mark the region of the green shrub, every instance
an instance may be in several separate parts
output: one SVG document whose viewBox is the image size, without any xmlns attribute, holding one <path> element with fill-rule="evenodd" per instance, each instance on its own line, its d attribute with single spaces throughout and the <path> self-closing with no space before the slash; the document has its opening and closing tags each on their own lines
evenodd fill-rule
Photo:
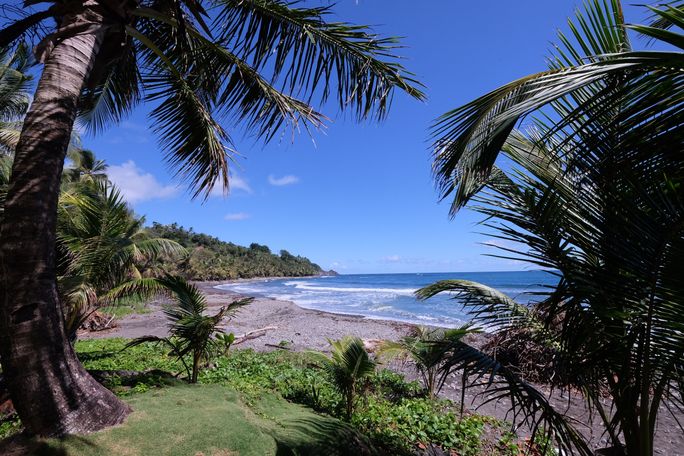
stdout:
<svg viewBox="0 0 684 456">
<path fill-rule="evenodd" d="M 402 374 L 397 373 L 388 369 L 380 369 L 371 377 L 371 381 L 369 386 L 371 391 L 382 396 L 391 401 L 397 401 L 406 398 L 422 397 L 425 393 L 424 388 L 416 381 L 407 382 Z"/>
<path fill-rule="evenodd" d="M 457 406 L 448 400 L 432 401 L 424 397 L 424 390 L 418 382 L 406 382 L 402 375 L 383 368 L 367 377 L 365 384 L 366 394 L 359 401 L 350 423 L 392 454 L 410 454 L 420 444 L 427 445 L 432 444 L 454 450 L 460 455 L 490 454 L 495 455 L 517 455 L 524 452 L 525 445 L 513 434 L 506 432 L 506 425 L 496 419 L 469 414 L 460 420 Z M 226 356 L 222 356 L 200 374 L 199 383 L 224 385 L 240 391 L 247 404 L 257 404 L 264 395 L 274 393 L 292 402 L 305 405 L 332 416 L 341 417 L 345 413 L 342 396 L 334 386 L 329 375 L 320 364 L 320 358 L 311 353 L 280 351 L 261 353 L 249 349 L 232 351 Z M 140 377 L 136 384 L 125 388 L 113 378 L 107 384 L 120 395 L 127 395 L 165 386 L 168 380 L 159 376 L 152 368 L 177 373 L 184 369 L 180 363 L 167 356 L 167 351 L 158 346 L 142 345 L 121 351 L 128 341 L 123 339 L 79 341 L 76 346 L 78 354 L 88 369 L 148 371 L 148 375 Z"/>
<path fill-rule="evenodd" d="M 130 340 L 118 338 L 106 339 L 82 340 L 75 343 L 75 348 L 81 361 L 87 370 L 118 370 L 145 371 L 155 369 L 175 373 L 182 371 L 183 367 L 180 362 L 168 356 L 168 350 L 161 346 L 150 344 L 140 346 L 122 351 Z"/>
<path fill-rule="evenodd" d="M 0 440 L 4 439 L 13 435 L 21 431 L 22 427 L 21 423 L 18 417 L 15 415 L 14 417 L 0 421 Z"/>
<path fill-rule="evenodd" d="M 395 403 L 374 396 L 366 397 L 366 404 L 353 415 L 352 424 L 375 441 L 396 451 L 409 452 L 419 444 L 436 444 L 446 449 L 454 449 L 461 455 L 479 455 L 481 439 L 487 418 L 476 415 L 469 415 L 461 419 L 451 409 L 454 405 L 449 401 L 438 401 L 417 398 L 403 399 Z"/>
</svg>

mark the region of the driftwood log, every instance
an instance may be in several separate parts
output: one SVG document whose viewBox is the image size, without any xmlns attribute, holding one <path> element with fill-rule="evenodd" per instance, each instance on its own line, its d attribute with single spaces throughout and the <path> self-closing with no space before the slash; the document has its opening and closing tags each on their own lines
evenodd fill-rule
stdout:
<svg viewBox="0 0 684 456">
<path fill-rule="evenodd" d="M 261 337 L 265 335 L 267 331 L 279 329 L 277 326 L 268 326 L 266 327 L 250 331 L 240 336 L 236 336 L 235 341 L 232 345 L 237 345 L 247 341 Z"/>
</svg>

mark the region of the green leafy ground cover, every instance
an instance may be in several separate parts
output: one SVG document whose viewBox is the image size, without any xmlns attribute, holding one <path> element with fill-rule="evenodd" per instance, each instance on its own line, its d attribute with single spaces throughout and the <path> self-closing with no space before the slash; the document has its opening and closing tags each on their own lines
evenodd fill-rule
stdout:
<svg viewBox="0 0 684 456">
<path fill-rule="evenodd" d="M 344 415 L 342 398 L 312 354 L 283 351 L 260 353 L 249 350 L 237 350 L 219 358 L 200 374 L 198 387 L 194 389 L 181 380 L 183 369 L 181 363 L 169 357 L 164 347 L 147 344 L 123 350 L 128 339 L 103 339 L 77 342 L 76 349 L 86 368 L 94 371 L 148 371 L 132 380 L 115 375 L 107 377 L 106 385 L 131 403 L 136 412 L 124 427 L 97 434 L 82 444 L 78 438 L 63 442 L 67 455 L 112 453 L 84 452 L 89 442 L 110 451 L 116 441 L 129 440 L 130 447 L 144 454 L 148 444 L 143 442 L 145 437 L 166 435 L 152 423 L 143 424 L 143 421 L 169 420 L 171 442 L 179 435 L 188 437 L 186 449 L 203 448 L 179 454 L 225 455 L 219 451 L 238 451 L 240 455 L 255 454 L 297 454 L 272 450 L 273 444 L 306 450 L 325 443 L 344 434 L 358 447 L 393 455 L 412 454 L 418 448 L 434 444 L 460 455 L 518 455 L 523 444 L 508 432 L 505 424 L 492 418 L 471 414 L 460 416 L 460 407 L 447 400 L 431 401 L 424 397 L 422 389 L 416 382 L 406 382 L 401 375 L 385 369 L 378 371 L 369 378 L 349 424 L 358 434 L 354 434 L 336 418 Z M 241 436 L 253 444 L 257 453 L 242 450 Z M 5 424 L 5 434 L 15 432 L 16 424 Z M 199 421 L 190 427 L 183 423 Z M 360 434 L 368 437 L 370 443 L 364 441 Z"/>
<path fill-rule="evenodd" d="M 422 389 L 418 383 L 405 381 L 402 376 L 386 369 L 382 369 L 370 377 L 364 388 L 364 394 L 351 421 L 352 425 L 386 450 L 396 453 L 409 453 L 421 444 L 436 444 L 464 455 L 489 454 L 517 454 L 521 446 L 505 432 L 505 424 L 491 418 L 470 414 L 460 417 L 460 407 L 449 401 L 430 401 L 422 396 Z M 212 365 L 201 373 L 199 380 L 201 384 L 218 384 L 232 388 L 242 393 L 245 402 L 252 405 L 259 404 L 262 397 L 274 392 L 289 401 L 307 406 L 320 413 L 338 417 L 343 415 L 343 400 L 311 353 L 277 351 L 269 353 L 258 353 L 251 350 L 237 350 L 214 361 Z M 78 342 L 77 347 L 79 355 L 88 369 L 110 370 L 114 369 L 135 370 L 155 369 L 172 372 L 182 372 L 181 364 L 166 356 L 166 352 L 161 346 L 145 345 L 121 351 L 127 342 L 121 338 Z M 152 376 L 133 386 L 125 388 L 115 384 L 109 385 L 123 395 L 164 386 L 169 380 Z M 488 442 L 485 436 L 502 436 Z"/>
</svg>

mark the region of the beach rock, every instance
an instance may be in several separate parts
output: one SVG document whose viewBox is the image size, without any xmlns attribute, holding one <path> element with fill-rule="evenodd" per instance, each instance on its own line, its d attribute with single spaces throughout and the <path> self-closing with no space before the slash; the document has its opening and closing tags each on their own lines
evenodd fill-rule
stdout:
<svg viewBox="0 0 684 456">
<path fill-rule="evenodd" d="M 365 350 L 370 353 L 375 353 L 377 350 L 378 346 L 384 341 L 381 339 L 363 339 L 363 342 Z"/>
</svg>

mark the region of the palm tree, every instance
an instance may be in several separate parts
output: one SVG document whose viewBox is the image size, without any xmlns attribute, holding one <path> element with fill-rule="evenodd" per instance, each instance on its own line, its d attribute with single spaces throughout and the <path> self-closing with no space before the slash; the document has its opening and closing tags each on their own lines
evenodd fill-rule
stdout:
<svg viewBox="0 0 684 456">
<path fill-rule="evenodd" d="M 72 148 L 67 151 L 67 156 L 69 160 L 69 165 L 64 167 L 62 179 L 62 183 L 68 186 L 73 184 L 101 182 L 107 180 L 107 173 L 106 175 L 107 166 L 106 162 L 97 158 L 94 153 L 90 150 L 78 148 Z"/>
<path fill-rule="evenodd" d="M 385 341 L 378 347 L 378 356 L 385 359 L 404 357 L 410 357 L 423 381 L 429 398 L 433 400 L 442 388 L 446 380 L 451 373 L 449 369 L 443 369 L 445 362 L 454 343 L 460 341 L 466 335 L 471 332 L 467 326 L 454 329 L 430 328 L 422 326 L 412 327 L 411 333 L 398 341 Z"/>
<path fill-rule="evenodd" d="M 27 46 L 21 42 L 12 53 L 8 47 L 0 47 L 0 156 L 5 156 L 11 152 L 18 141 L 21 123 L 20 119 L 24 116 L 29 105 L 30 97 L 28 91 L 32 83 L 32 77 L 26 72 L 31 62 L 30 53 Z"/>
<path fill-rule="evenodd" d="M 169 329 L 170 337 L 162 338 L 154 336 L 147 336 L 136 339 L 128 344 L 126 348 L 150 342 L 165 344 L 171 348 L 171 354 L 176 357 L 182 362 L 186 369 L 190 383 L 196 383 L 202 361 L 208 360 L 215 351 L 216 346 L 226 346 L 233 342 L 234 336 L 227 341 L 220 337 L 224 332 L 219 326 L 225 317 L 232 316 L 242 307 L 252 302 L 254 298 L 247 298 L 233 301 L 227 306 L 221 308 L 215 315 L 209 316 L 205 315 L 207 308 L 206 299 L 199 289 L 178 276 L 167 275 L 163 278 L 145 279 L 123 285 L 111 291 L 116 295 L 128 295 L 141 292 L 147 295 L 151 293 L 163 293 L 173 296 L 174 304 L 166 308 L 164 312 L 169 321 Z M 184 359 L 186 355 L 191 355 L 192 365 L 188 367 Z"/>
<path fill-rule="evenodd" d="M 651 455 L 659 408 L 666 407 L 676 418 L 684 412 L 682 399 L 684 339 L 684 278 L 678 265 L 684 250 L 684 169 L 681 89 L 684 55 L 680 52 L 638 52 L 631 49 L 619 3 L 603 4 L 590 2 L 584 15 L 578 14 L 572 36 L 582 51 L 576 50 L 565 35 L 548 72 L 516 81 L 445 116 L 440 123 L 443 135 L 434 165 L 445 196 L 456 190 L 453 212 L 472 199 L 471 207 L 487 216 L 486 225 L 520 248 L 506 248 L 500 256 L 516 258 L 552 272 L 559 280 L 533 310 L 484 285 L 455 280 L 440 282 L 418 292 L 423 299 L 444 291 L 460 292 L 475 320 L 502 331 L 522 326 L 531 328 L 537 342 L 554 351 L 553 366 L 563 377 L 561 382 L 583 393 L 604 424 L 616 454 Z M 490 377 L 495 398 L 506 396 L 536 431 L 538 425 L 553 430 L 559 446 L 573 453 L 592 454 L 588 445 L 561 413 L 552 407 L 542 394 L 517 374 L 485 354 L 464 344 L 456 348 L 447 366 Z M 684 43 L 684 37 L 667 28 L 684 25 L 684 8 L 670 6 L 654 11 L 663 27 L 629 26 L 642 34 L 674 44 Z M 522 115 L 543 105 L 548 105 L 524 132 L 512 130 Z M 510 170 L 492 165 L 500 149 L 515 164 Z M 613 400 L 613 409 L 606 409 L 599 399 L 606 390 Z"/>
<path fill-rule="evenodd" d="M 144 228 L 145 219 L 134 215 L 117 189 L 105 180 L 91 181 L 94 175 L 90 175 L 77 186 L 62 192 L 58 212 L 57 242 L 58 288 L 65 316 L 66 329 L 70 340 L 74 340 L 79 327 L 92 312 L 104 306 L 116 305 L 124 296 L 120 294 L 116 300 L 109 298 L 109 291 L 143 276 L 137 267 L 162 255 L 177 257 L 186 253 L 184 248 L 173 241 L 161 238 L 150 238 Z M 135 292 L 134 287 L 128 287 L 128 291 Z"/>
<path fill-rule="evenodd" d="M 150 118 L 168 162 L 191 187 L 194 196 L 208 195 L 217 180 L 227 190 L 233 147 L 230 136 L 218 121 L 239 122 L 264 141 L 272 139 L 285 126 L 317 129 L 326 119 L 309 104 L 334 98 L 342 109 L 350 109 L 359 119 L 384 117 L 396 88 L 422 100 L 418 84 L 395 59 L 396 39 L 378 37 L 366 27 L 327 21 L 329 7 L 301 8 L 279 0 L 233 0 L 201 1 L 173 0 L 131 2 L 112 0 L 73 2 L 58 0 L 27 7 L 26 14 L 0 31 L 0 47 L 39 35 L 35 56 L 44 67 L 16 149 L 13 172 L 1 229 L 3 282 L 1 354 L 4 372 L 19 415 L 29 432 L 42 435 L 88 432 L 122 422 L 129 408 L 91 378 L 80 365 L 63 332 L 56 287 L 54 252 L 57 204 L 62 166 L 75 119 L 79 116 L 93 132 L 123 118 L 142 101 L 153 102 Z M 42 33 L 55 21 L 53 33 Z"/>
<path fill-rule="evenodd" d="M 344 399 L 345 405 L 346 418 L 350 420 L 352 416 L 360 382 L 375 371 L 376 363 L 369 356 L 361 339 L 357 337 L 348 336 L 344 338 L 336 341 L 329 340 L 331 347 L 331 358 L 322 357 L 323 365 L 325 369 L 330 375 L 336 388 L 340 391 Z"/>
<path fill-rule="evenodd" d="M 7 48 L 0 48 L 0 219 L 4 210 L 4 204 L 9 184 L 13 155 L 13 151 L 19 136 L 21 120 L 28 107 L 30 98 L 28 93 L 28 89 L 32 80 L 31 76 L 26 73 L 27 67 L 30 61 L 26 45 L 19 45 L 14 53 L 10 53 Z"/>
</svg>

